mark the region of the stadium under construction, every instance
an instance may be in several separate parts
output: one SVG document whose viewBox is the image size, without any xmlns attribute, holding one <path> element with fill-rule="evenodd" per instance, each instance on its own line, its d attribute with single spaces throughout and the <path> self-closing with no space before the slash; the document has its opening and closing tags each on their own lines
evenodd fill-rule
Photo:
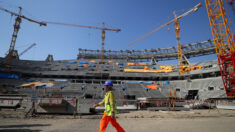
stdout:
<svg viewBox="0 0 235 132">
<path fill-rule="evenodd" d="M 192 108 L 209 108 L 213 105 L 218 108 L 234 109 L 235 83 L 235 53 L 234 40 L 231 39 L 231 35 L 228 29 L 228 25 L 227 21 L 214 21 L 210 23 L 213 30 L 213 40 L 208 40 L 200 42 L 181 45 L 180 43 L 178 19 L 198 10 L 202 5 L 201 3 L 177 18 L 176 13 L 174 19 L 160 27 L 161 28 L 174 22 L 177 41 L 177 47 L 136 50 L 104 50 L 105 31 L 115 31 L 119 33 L 120 29 L 111 29 L 103 27 L 98 27 L 50 22 L 39 22 L 21 15 L 21 8 L 18 14 L 2 8 L 0 9 L 17 17 L 15 21 L 14 31 L 9 52 L 5 58 L 0 57 L 0 108 L 25 109 L 26 115 L 35 113 L 84 114 L 88 114 L 103 110 L 104 106 L 96 108 L 92 107 L 103 99 L 105 92 L 103 84 L 106 80 L 110 80 L 114 83 L 114 87 L 113 91 L 116 98 L 117 108 L 120 111 L 126 111 L 143 109 L 166 110 L 186 110 Z M 90 28 L 102 30 L 102 50 L 86 49 L 79 49 L 77 59 L 65 60 L 54 60 L 53 55 L 49 55 L 44 61 L 26 60 L 21 60 L 16 50 L 14 49 L 18 31 L 20 27 L 21 19 L 25 19 L 29 21 L 40 25 L 55 24 Z M 188 59 L 190 58 L 208 55 L 217 54 L 218 60 L 210 60 L 205 62 L 189 63 Z M 160 65 L 159 61 L 178 60 L 179 64 Z M 215 19 L 211 14 L 214 8 L 208 8 L 208 15 L 210 20 Z M 212 25 L 215 24 L 225 26 L 224 31 L 220 28 Z M 206 3 L 206 7 L 214 5 Z M 225 15 L 223 12 L 217 16 Z M 220 34 L 225 32 L 230 35 Z M 213 13 L 219 13 L 216 9 Z"/>
<path fill-rule="evenodd" d="M 192 66 L 202 66 L 202 69 L 197 69 L 181 75 L 178 71 L 178 65 L 158 65 L 157 62 L 163 60 L 177 59 L 177 52 L 175 47 L 162 48 L 139 51 L 105 51 L 104 63 L 100 65 L 100 58 L 99 60 L 100 50 L 95 50 L 79 49 L 78 59 L 74 60 L 66 60 L 54 61 L 53 56 L 49 55 L 44 61 L 19 60 L 16 56 L 12 61 L 10 70 L 5 64 L 6 59 L 1 57 L 1 77 L 0 81 L 1 91 L 1 108 L 23 108 L 29 111 L 32 106 L 32 102 L 35 102 L 38 113 L 68 113 L 72 114 L 75 110 L 79 113 L 91 113 L 93 105 L 101 100 L 105 93 L 103 85 L 106 80 L 110 80 L 114 82 L 114 92 L 117 99 L 118 109 L 128 110 L 132 110 L 150 107 L 156 107 L 156 105 L 163 107 L 168 107 L 169 98 L 174 98 L 182 103 L 175 105 L 179 108 L 186 104 L 188 100 L 195 99 L 204 101 L 211 98 L 227 98 L 223 85 L 217 60 L 189 64 Z M 188 57 L 201 56 L 215 53 L 215 49 L 212 42 L 209 40 L 204 42 L 182 45 L 183 53 Z M 201 102 L 201 106 L 205 102 Z"/>
</svg>

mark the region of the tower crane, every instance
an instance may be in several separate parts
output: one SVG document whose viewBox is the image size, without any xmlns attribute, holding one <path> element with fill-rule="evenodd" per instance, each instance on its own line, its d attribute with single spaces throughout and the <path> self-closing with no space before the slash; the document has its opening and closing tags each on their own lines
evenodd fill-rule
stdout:
<svg viewBox="0 0 235 132">
<path fill-rule="evenodd" d="M 22 55 L 33 47 L 36 46 L 36 43 L 31 44 L 28 48 L 27 48 L 19 54 L 19 57 L 22 56 Z"/>
<path fill-rule="evenodd" d="M 14 27 L 14 31 L 12 36 L 11 45 L 10 43 L 10 48 L 6 57 L 6 66 L 8 67 L 12 66 L 11 65 L 12 58 L 14 58 L 14 54 L 16 51 L 14 49 L 16 41 L 17 36 L 19 31 L 21 22 L 22 22 L 22 18 L 31 22 L 39 24 L 40 26 L 44 25 L 42 26 L 46 26 L 46 23 L 37 21 L 27 17 L 21 14 L 22 8 L 23 7 L 19 7 L 19 13 L 16 13 L 8 10 L 1 7 L 0 6 L 0 10 L 4 11 L 12 15 L 12 16 L 16 16 Z"/>
<path fill-rule="evenodd" d="M 139 41 L 155 32 L 168 25 L 174 22 L 175 24 L 175 28 L 177 44 L 178 57 L 179 65 L 179 73 L 182 74 L 186 72 L 187 71 L 189 71 L 197 69 L 201 69 L 201 66 L 191 66 L 193 67 L 188 66 L 184 66 L 183 57 L 186 58 L 182 53 L 181 51 L 181 47 L 179 31 L 180 30 L 179 26 L 179 22 L 178 20 L 183 17 L 189 14 L 198 10 L 202 5 L 200 2 L 199 4 L 198 4 L 188 11 L 183 14 L 179 16 L 176 16 L 176 12 L 174 12 L 174 14 L 175 18 L 168 22 L 164 24 L 150 32 L 142 36 L 129 44 L 129 46 Z M 187 62 L 187 59 L 184 60 Z"/>
<path fill-rule="evenodd" d="M 102 32 L 102 42 L 101 55 L 101 59 L 100 63 L 103 64 L 104 62 L 104 47 L 105 33 L 107 31 L 114 31 L 119 32 L 122 30 L 120 29 L 114 29 L 103 27 L 89 26 L 84 25 L 72 24 L 63 23 L 55 22 L 46 22 L 44 23 L 51 24 L 61 25 L 68 26 L 78 27 L 87 28 L 101 30 Z M 104 22 L 103 25 L 104 27 Z"/>
<path fill-rule="evenodd" d="M 223 0 L 205 0 L 206 5 L 207 9 L 207 12 L 211 28 L 214 43 L 217 55 L 217 58 L 220 69 L 221 75 L 226 93 L 228 97 L 235 97 L 235 46 L 234 41 L 232 38 L 232 32 L 229 26 L 226 14 L 224 7 Z"/>
</svg>

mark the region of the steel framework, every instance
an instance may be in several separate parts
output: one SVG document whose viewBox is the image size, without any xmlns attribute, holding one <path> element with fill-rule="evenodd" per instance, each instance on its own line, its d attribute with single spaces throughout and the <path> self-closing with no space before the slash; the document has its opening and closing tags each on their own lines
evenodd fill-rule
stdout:
<svg viewBox="0 0 235 132">
<path fill-rule="evenodd" d="M 175 47 L 163 48 L 152 49 L 138 50 L 122 50 L 118 51 L 108 50 L 104 50 L 104 55 L 105 59 L 124 59 L 132 61 L 149 61 L 153 59 L 153 58 L 158 61 L 171 60 L 178 59 L 177 48 L 177 47 L 173 46 Z M 214 45 L 211 40 L 201 42 L 197 43 L 192 43 L 185 45 L 181 45 L 182 54 L 183 54 L 188 58 L 202 56 L 216 53 Z M 101 54 L 101 50 L 80 49 L 79 49 L 79 53 L 77 59 L 99 59 Z"/>
<path fill-rule="evenodd" d="M 211 28 L 214 42 L 218 60 L 218 63 L 220 67 L 221 75 L 226 92 L 227 96 L 230 97 L 235 97 L 235 46 L 232 37 L 227 18 L 223 2 L 222 0 L 205 0 L 208 15 Z"/>
</svg>

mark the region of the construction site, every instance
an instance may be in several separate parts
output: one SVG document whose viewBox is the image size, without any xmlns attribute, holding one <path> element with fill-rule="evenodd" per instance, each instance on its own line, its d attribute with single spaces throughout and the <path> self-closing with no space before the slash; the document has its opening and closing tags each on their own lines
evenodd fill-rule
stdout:
<svg viewBox="0 0 235 132">
<path fill-rule="evenodd" d="M 142 33 L 143 37 L 135 36 L 137 39 L 128 44 L 133 47 L 137 43 L 148 37 L 155 32 L 165 28 L 170 25 L 174 25 L 174 31 L 176 35 L 175 46 L 164 48 L 158 45 L 149 49 L 135 49 L 111 50 L 105 49 L 105 39 L 111 31 L 120 32 L 114 36 L 122 33 L 122 29 L 106 27 L 104 22 L 102 26 L 95 26 L 75 24 L 51 21 L 39 21 L 27 16 L 22 13 L 23 8 L 19 7 L 17 12 L 12 11 L 0 5 L 0 14 L 11 15 L 14 19 L 14 29 L 11 38 L 10 47 L 6 55 L 0 57 L 0 131 L 12 132 L 15 131 L 19 132 L 60 131 L 73 131 L 86 132 L 99 131 L 99 123 L 106 108 L 103 106 L 93 107 L 103 100 L 106 94 L 106 89 L 104 85 L 108 79 L 113 82 L 113 86 L 112 91 L 115 97 L 116 108 L 118 112 L 116 116 L 117 120 L 126 132 L 141 132 L 146 130 L 150 132 L 163 131 L 169 131 L 180 132 L 185 131 L 232 132 L 235 128 L 234 124 L 235 120 L 235 50 L 234 37 L 229 16 L 234 18 L 235 14 L 230 14 L 225 7 L 233 6 L 234 0 L 206 0 L 200 2 L 184 12 L 180 16 L 173 12 L 174 16 L 172 19 L 146 34 Z M 47 57 L 43 60 L 27 60 L 21 59 L 22 54 L 28 52 L 39 43 L 33 43 L 20 53 L 15 48 L 17 44 L 18 34 L 19 30 L 23 32 L 24 28 L 20 30 L 21 22 L 27 21 L 34 25 L 42 27 L 50 25 L 55 25 L 57 29 L 61 27 L 91 29 L 101 31 L 100 37 L 102 41 L 97 43 L 102 44 L 100 49 L 85 48 L 81 47 L 77 49 L 77 58 L 62 60 L 54 59 L 53 55 L 49 53 Z M 185 44 L 181 44 L 180 25 L 184 17 L 189 17 L 191 13 L 195 13 L 202 8 L 206 10 L 211 31 L 212 38 L 203 41 Z M 206 61 L 190 62 L 190 58 L 197 58 L 209 55 L 216 55 L 217 57 Z M 105 131 L 112 132 L 117 131 L 110 124 Z M 178 62 L 174 64 L 164 64 L 160 63 L 171 60 Z"/>
</svg>

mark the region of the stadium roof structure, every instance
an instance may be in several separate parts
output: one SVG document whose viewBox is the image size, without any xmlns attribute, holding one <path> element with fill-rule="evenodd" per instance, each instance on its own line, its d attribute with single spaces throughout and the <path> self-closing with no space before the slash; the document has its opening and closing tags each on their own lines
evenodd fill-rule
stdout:
<svg viewBox="0 0 235 132">
<path fill-rule="evenodd" d="M 177 51 L 177 47 L 175 46 L 167 48 L 148 49 L 142 50 L 118 50 L 120 51 L 106 50 L 104 51 L 104 55 L 105 59 L 122 59 L 140 61 L 148 61 L 152 59 L 153 58 L 158 61 L 161 61 L 178 59 Z M 188 58 L 202 56 L 216 53 L 215 48 L 213 43 L 210 39 L 208 40 L 196 43 L 192 43 L 184 45 L 182 45 L 182 53 Z M 83 49 L 79 48 L 79 53 L 77 59 L 99 59 L 101 54 L 101 50 L 97 50 Z"/>
</svg>

